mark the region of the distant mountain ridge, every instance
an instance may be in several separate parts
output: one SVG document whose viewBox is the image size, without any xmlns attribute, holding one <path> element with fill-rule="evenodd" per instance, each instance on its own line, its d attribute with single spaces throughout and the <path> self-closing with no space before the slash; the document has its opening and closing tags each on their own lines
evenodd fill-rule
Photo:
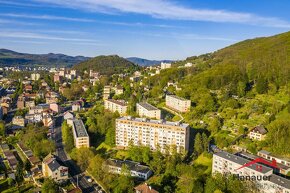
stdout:
<svg viewBox="0 0 290 193">
<path fill-rule="evenodd" d="M 8 66 L 25 65 L 29 66 L 38 65 L 55 66 L 58 67 L 62 66 L 65 67 L 70 67 L 74 65 L 85 61 L 91 59 L 91 57 L 77 56 L 70 56 L 63 54 L 47 53 L 49 54 L 37 54 L 21 53 L 7 49 L 0 49 L 0 66 Z M 125 59 L 135 64 L 142 66 L 158 65 L 162 62 L 174 62 L 171 60 L 151 60 L 135 57 L 129 57 Z"/>
<path fill-rule="evenodd" d="M 135 57 L 129 57 L 125 59 L 130 60 L 128 61 L 132 62 L 141 66 L 146 66 L 157 65 L 161 63 L 161 62 L 165 62 L 169 63 L 174 61 L 172 60 L 151 60 Z"/>
<path fill-rule="evenodd" d="M 79 56 L 70 56 L 62 54 L 56 54 L 52 53 L 44 54 L 35 54 L 21 53 L 6 49 L 0 49 L 0 66 L 8 66 L 25 65 L 29 66 L 38 65 L 44 65 L 52 67 L 53 66 L 57 66 L 57 67 L 61 66 L 68 67 L 73 66 L 73 65 L 84 61 L 89 59 L 89 57 Z"/>
</svg>

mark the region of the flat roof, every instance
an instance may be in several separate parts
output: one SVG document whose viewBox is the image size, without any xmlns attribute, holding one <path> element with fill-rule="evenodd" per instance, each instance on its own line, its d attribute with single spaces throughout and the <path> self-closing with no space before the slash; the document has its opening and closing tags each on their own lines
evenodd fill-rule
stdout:
<svg viewBox="0 0 290 193">
<path fill-rule="evenodd" d="M 88 137 L 88 134 L 82 120 L 78 119 L 74 119 L 76 120 L 73 120 L 74 129 L 77 136 L 78 137 Z"/>
<path fill-rule="evenodd" d="M 260 153 L 271 156 L 275 158 L 276 158 L 286 161 L 290 162 L 290 158 L 289 157 L 285 157 L 277 155 L 274 154 L 265 150 L 261 150 L 257 152 Z"/>
<path fill-rule="evenodd" d="M 126 102 L 122 100 L 121 100 L 107 99 L 107 101 L 117 104 L 123 106 L 127 106 Z"/>
<path fill-rule="evenodd" d="M 147 173 L 151 170 L 150 169 L 148 166 L 142 165 L 140 163 L 128 160 L 121 160 L 113 159 L 109 159 L 106 161 L 107 165 L 114 166 L 120 168 L 124 165 L 128 166 L 128 169 L 131 171 L 135 171 L 137 172 L 146 174 Z"/>
<path fill-rule="evenodd" d="M 138 104 L 144 108 L 149 111 L 158 110 L 159 110 L 159 109 L 152 105 L 146 102 L 142 102 L 140 103 L 136 103 Z"/>
<path fill-rule="evenodd" d="M 290 189 L 290 180 L 287 179 L 277 175 L 273 174 L 269 176 L 271 176 L 271 177 L 269 181 L 273 183 L 277 184 L 285 188 Z"/>
<path fill-rule="evenodd" d="M 174 95 L 166 95 L 167 98 L 167 96 L 170 97 L 180 100 L 185 101 L 189 101 L 189 99 L 187 99 Z"/>
<path fill-rule="evenodd" d="M 241 165 L 243 165 L 249 162 L 251 160 L 246 159 L 230 153 L 222 151 L 218 152 L 213 154 L 220 157 L 221 157 L 225 159 Z M 252 170 L 256 170 L 256 165 L 261 166 L 261 170 L 260 172 L 264 174 L 268 172 L 273 170 L 272 168 L 265 166 L 264 165 L 255 163 L 255 164 L 248 166 L 246 167 L 252 169 Z M 236 169 L 238 169 L 237 167 Z"/>
<path fill-rule="evenodd" d="M 149 123 L 165 125 L 172 126 L 177 126 L 185 129 L 186 128 L 190 125 L 188 124 L 177 122 L 172 122 L 164 120 L 156 120 L 144 118 L 137 118 L 128 116 L 124 116 L 124 117 L 117 118 L 116 120 L 125 120 L 137 122 L 145 122 Z"/>
</svg>

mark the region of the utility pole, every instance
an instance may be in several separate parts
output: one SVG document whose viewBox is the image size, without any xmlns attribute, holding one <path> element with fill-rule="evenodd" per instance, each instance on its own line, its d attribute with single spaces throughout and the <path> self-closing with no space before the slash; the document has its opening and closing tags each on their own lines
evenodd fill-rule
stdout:
<svg viewBox="0 0 290 193">
<path fill-rule="evenodd" d="M 78 184 L 78 174 L 77 177 L 77 187 L 79 187 Z"/>
</svg>

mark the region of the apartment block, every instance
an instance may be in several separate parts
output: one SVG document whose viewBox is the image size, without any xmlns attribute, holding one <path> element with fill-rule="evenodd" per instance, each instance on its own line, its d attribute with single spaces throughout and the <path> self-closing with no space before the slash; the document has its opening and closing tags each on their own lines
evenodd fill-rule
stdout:
<svg viewBox="0 0 290 193">
<path fill-rule="evenodd" d="M 259 156 L 265 159 L 270 161 L 275 160 L 277 163 L 279 167 L 279 173 L 286 175 L 289 173 L 290 175 L 290 159 L 286 157 L 276 156 L 278 155 L 273 155 L 272 153 L 265 150 L 261 150 L 256 154 Z"/>
<path fill-rule="evenodd" d="M 160 65 L 161 69 L 166 69 L 171 68 L 171 63 L 167 63 L 161 62 L 161 67 Z"/>
<path fill-rule="evenodd" d="M 105 109 L 106 109 L 112 112 L 116 112 L 116 111 L 121 115 L 126 115 L 127 107 L 127 105 L 125 101 L 123 100 L 116 100 L 112 99 L 108 99 L 106 100 L 105 101 L 105 105 L 104 103 Z"/>
<path fill-rule="evenodd" d="M 186 112 L 190 110 L 191 102 L 191 101 L 175 95 L 166 95 L 166 106 L 177 111 L 182 112 Z"/>
<path fill-rule="evenodd" d="M 137 109 L 137 114 L 141 117 L 146 117 L 156 119 L 161 119 L 161 110 L 148 103 L 144 102 L 140 103 L 137 103 L 136 107 Z"/>
<path fill-rule="evenodd" d="M 116 120 L 116 143 L 117 147 L 122 148 L 128 147 L 130 142 L 133 142 L 134 145 L 138 145 L 149 146 L 153 150 L 157 150 L 159 147 L 162 152 L 166 152 L 167 148 L 176 147 L 178 153 L 179 152 L 188 151 L 189 147 L 189 142 L 190 128 L 188 124 L 181 123 L 177 122 L 172 122 L 161 120 L 152 120 L 145 118 L 133 118 L 129 116 L 127 117 L 121 117 Z"/>
<path fill-rule="evenodd" d="M 212 170 L 212 174 L 219 173 L 225 174 L 225 175 L 229 174 L 233 174 L 241 180 L 250 180 L 255 183 L 257 187 L 261 192 L 270 193 L 274 193 L 278 192 L 285 193 L 290 193 L 290 180 L 289 180 L 278 175 L 274 174 L 273 168 L 264 164 L 260 163 L 256 163 L 245 165 L 253 160 L 247 159 L 243 156 L 233 154 L 223 151 L 218 152 L 214 153 L 213 157 Z"/>
<path fill-rule="evenodd" d="M 74 119 L 73 121 L 72 119 L 71 125 L 73 129 L 73 133 L 75 145 L 76 148 L 85 147 L 89 147 L 89 136 L 84 125 L 83 121 L 79 119 Z"/>
</svg>

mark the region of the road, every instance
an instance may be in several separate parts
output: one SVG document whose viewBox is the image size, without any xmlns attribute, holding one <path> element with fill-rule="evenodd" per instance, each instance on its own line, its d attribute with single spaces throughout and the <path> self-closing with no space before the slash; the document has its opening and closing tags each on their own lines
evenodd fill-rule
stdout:
<svg viewBox="0 0 290 193">
<path fill-rule="evenodd" d="M 56 116 L 54 131 L 54 138 L 56 145 L 56 153 L 57 155 L 61 160 L 69 169 L 69 173 L 72 177 L 71 179 L 75 185 L 78 185 L 81 190 L 85 193 L 97 193 L 97 192 L 93 186 L 93 184 L 88 182 L 85 178 L 84 172 L 83 174 L 77 165 L 76 165 L 74 161 L 69 158 L 64 150 L 63 143 L 62 145 L 61 129 L 61 125 L 63 120 L 63 116 Z"/>
</svg>

